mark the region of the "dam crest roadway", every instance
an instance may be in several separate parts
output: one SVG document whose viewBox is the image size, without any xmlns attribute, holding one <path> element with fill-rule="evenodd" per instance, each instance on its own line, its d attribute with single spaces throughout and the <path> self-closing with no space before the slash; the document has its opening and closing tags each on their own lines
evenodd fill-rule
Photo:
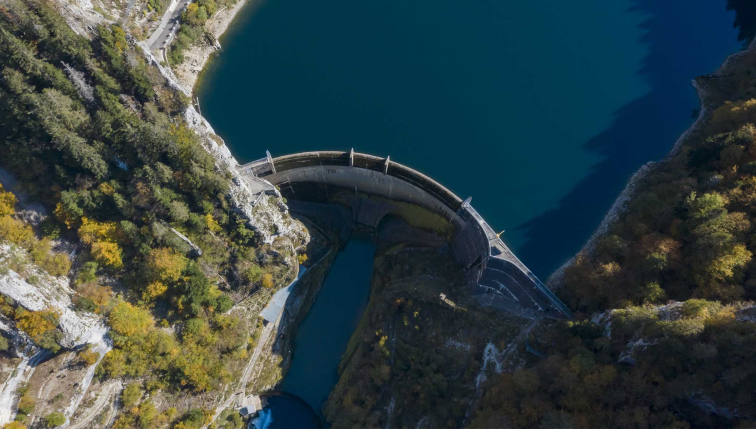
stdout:
<svg viewBox="0 0 756 429">
<path fill-rule="evenodd" d="M 434 180 L 415 170 L 385 158 L 349 151 L 323 151 L 299 153 L 273 158 L 266 150 L 266 157 L 237 167 L 238 172 L 254 192 L 260 195 L 279 192 L 289 200 L 290 211 L 324 220 L 338 218 L 346 220 L 353 228 L 359 226 L 377 229 L 382 220 L 390 215 L 401 217 L 412 226 L 419 214 L 412 206 L 418 206 L 435 215 L 430 217 L 452 248 L 455 260 L 463 267 L 471 295 L 481 305 L 532 319 L 543 317 L 558 319 L 572 319 L 572 312 L 522 263 L 471 205 L 471 198 L 463 200 Z"/>
</svg>

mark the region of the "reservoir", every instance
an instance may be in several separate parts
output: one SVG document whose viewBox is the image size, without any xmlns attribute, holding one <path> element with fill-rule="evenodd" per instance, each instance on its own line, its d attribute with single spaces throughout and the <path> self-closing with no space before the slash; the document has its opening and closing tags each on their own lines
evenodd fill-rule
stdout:
<svg viewBox="0 0 756 429">
<path fill-rule="evenodd" d="M 330 0 L 319 2 L 296 0 L 262 0 L 262 4 L 243 9 L 221 41 L 223 52 L 209 64 L 197 93 L 202 111 L 241 163 L 260 158 L 268 148 L 274 156 L 310 150 L 349 150 L 385 156 L 429 175 L 464 199 L 472 195 L 474 206 L 494 229 L 507 231 L 502 237 L 530 269 L 543 279 L 578 250 L 600 221 L 631 174 L 644 163 L 662 158 L 692 121 L 699 102 L 690 82 L 694 77 L 714 71 L 728 55 L 740 48 L 733 13 L 725 10 L 725 0 L 589 0 L 578 2 L 483 0 L 468 3 L 456 0 Z"/>
<path fill-rule="evenodd" d="M 268 148 L 274 156 L 313 150 L 350 150 L 387 157 L 431 176 L 463 199 L 472 195 L 473 204 L 494 229 L 507 231 L 501 237 L 534 273 L 544 279 L 577 251 L 594 230 L 632 173 L 646 162 L 661 159 L 693 121 L 699 102 L 690 79 L 714 71 L 728 55 L 742 47 L 725 0 L 587 0 L 578 2 L 487 0 L 468 2 L 448 0 L 328 0 L 320 2 L 297 0 L 262 0 L 242 10 L 221 41 L 224 50 L 208 66 L 196 91 L 203 113 L 241 163 L 261 158 Z M 373 250 L 355 241 L 339 256 L 310 314 L 299 330 L 291 368 L 282 388 L 303 399 L 318 412 L 332 385 L 340 356 L 355 325 L 344 323 L 327 332 L 306 328 L 311 319 L 328 318 L 345 309 L 342 301 L 327 297 L 329 288 L 347 287 L 367 302 Z M 334 339 L 327 355 L 314 342 L 328 343 Z M 369 259 L 367 271 L 356 262 L 360 257 Z"/>
</svg>

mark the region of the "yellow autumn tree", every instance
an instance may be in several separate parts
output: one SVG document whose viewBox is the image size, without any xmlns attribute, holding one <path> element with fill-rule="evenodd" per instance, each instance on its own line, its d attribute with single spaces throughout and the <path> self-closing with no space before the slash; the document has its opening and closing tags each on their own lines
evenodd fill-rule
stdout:
<svg viewBox="0 0 756 429">
<path fill-rule="evenodd" d="M 11 215 L 15 214 L 15 207 L 17 200 L 14 194 L 10 192 L 4 191 L 2 185 L 0 185 L 0 217 Z"/>
<path fill-rule="evenodd" d="M 210 367 L 206 350 L 205 350 L 193 343 L 184 345 L 185 349 L 192 352 L 180 354 L 174 362 L 175 367 L 179 369 L 181 373 L 181 379 L 180 384 L 183 386 L 191 387 L 197 392 L 209 390 L 211 387 L 211 378 L 209 375 Z"/>
<path fill-rule="evenodd" d="M 66 209 L 64 205 L 59 202 L 54 210 L 54 213 L 57 218 L 66 225 L 67 228 L 71 229 L 76 225 L 78 218 L 74 215 L 70 213 Z"/>
<path fill-rule="evenodd" d="M 34 240 L 34 233 L 30 226 L 20 220 L 14 219 L 11 216 L 8 215 L 0 217 L 0 240 L 6 240 L 18 245 L 26 247 L 31 245 Z"/>
<path fill-rule="evenodd" d="M 215 233 L 220 232 L 222 228 L 221 227 L 211 214 L 207 213 L 205 216 L 206 223 L 209 230 Z"/>
<path fill-rule="evenodd" d="M 96 363 L 100 356 L 99 352 L 92 351 L 89 347 L 81 350 L 78 354 L 78 359 L 83 363 L 88 366 L 90 366 Z"/>
<path fill-rule="evenodd" d="M 273 288 L 274 285 L 273 278 L 272 274 L 268 273 L 264 273 L 262 277 L 262 286 L 269 289 Z"/>
<path fill-rule="evenodd" d="M 157 281 L 149 284 L 145 289 L 142 294 L 142 298 L 146 301 L 151 301 L 158 297 L 162 296 L 166 292 L 168 288 L 164 283 Z"/>
<path fill-rule="evenodd" d="M 104 194 L 110 196 L 111 196 L 115 193 L 115 189 L 111 184 L 104 182 L 98 186 L 98 190 Z"/>
<path fill-rule="evenodd" d="M 151 277 L 160 282 L 175 282 L 179 280 L 183 271 L 188 263 L 188 259 L 176 251 L 170 248 L 158 248 L 156 249 L 151 249 L 147 258 L 147 264 Z"/>
<path fill-rule="evenodd" d="M 84 243 L 92 245 L 96 242 L 106 242 L 117 243 L 120 238 L 119 228 L 115 222 L 101 222 L 85 217 L 81 218 L 82 223 L 78 231 L 78 235 Z"/>
<path fill-rule="evenodd" d="M 154 325 L 154 320 L 148 311 L 142 308 L 134 306 L 126 302 L 121 302 L 113 308 L 109 318 L 109 325 L 117 333 L 128 336 L 147 334 L 151 330 Z"/>
<path fill-rule="evenodd" d="M 122 251 L 120 247 L 117 243 L 103 242 L 95 242 L 91 248 L 92 255 L 96 262 L 115 269 L 121 268 L 123 266 L 122 257 Z"/>
<path fill-rule="evenodd" d="M 116 222 L 101 222 L 85 217 L 81 217 L 81 225 L 78 231 L 79 236 L 83 242 L 90 245 L 93 258 L 99 263 L 115 269 L 121 268 L 123 264 L 122 259 L 122 250 L 118 243 L 121 238 L 121 233 Z"/>
<path fill-rule="evenodd" d="M 91 310 L 96 313 L 100 313 L 102 307 L 108 304 L 112 296 L 112 291 L 109 287 L 101 286 L 92 283 L 88 283 L 79 286 L 77 290 L 80 295 L 90 301 L 95 306 Z"/>
<path fill-rule="evenodd" d="M 3 426 L 3 429 L 27 429 L 27 427 L 22 423 L 18 421 L 14 421 Z"/>
<path fill-rule="evenodd" d="M 42 310 L 40 311 L 29 311 L 17 312 L 17 326 L 31 337 L 34 338 L 38 337 L 56 328 L 58 324 L 58 313 L 52 310 Z"/>
</svg>

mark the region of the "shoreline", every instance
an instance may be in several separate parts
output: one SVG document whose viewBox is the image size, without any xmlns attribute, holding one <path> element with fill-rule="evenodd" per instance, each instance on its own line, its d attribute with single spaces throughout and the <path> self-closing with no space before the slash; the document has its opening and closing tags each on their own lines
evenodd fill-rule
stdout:
<svg viewBox="0 0 756 429">
<path fill-rule="evenodd" d="M 185 88 L 187 92 L 194 96 L 195 86 L 200 82 L 201 78 L 212 58 L 219 50 L 215 46 L 205 43 L 193 45 L 184 51 L 184 61 L 176 67 L 171 67 L 180 85 Z M 236 17 L 243 8 L 248 7 L 258 7 L 262 4 L 264 0 L 239 0 L 233 7 L 222 10 L 213 15 L 205 24 L 205 30 L 210 33 L 218 44 L 220 46 L 219 40 L 228 30 Z"/>
<path fill-rule="evenodd" d="M 650 161 L 640 167 L 628 180 L 625 186 L 592 234 L 579 250 L 549 276 L 545 283 L 550 290 L 556 290 L 562 286 L 564 281 L 564 271 L 573 264 L 577 256 L 583 253 L 591 254 L 595 247 L 595 242 L 604 235 L 625 210 L 626 203 L 634 196 L 637 186 L 658 167 L 666 163 L 679 152 L 682 147 L 699 129 L 710 113 L 710 107 L 707 101 L 709 94 L 704 85 L 699 84 L 699 79 L 703 78 L 726 75 L 727 69 L 732 66 L 732 62 L 737 58 L 756 51 L 756 37 L 745 48 L 730 54 L 714 72 L 694 78 L 691 83 L 697 93 L 699 100 L 699 113 L 695 121 L 678 138 L 666 156 L 659 161 Z"/>
</svg>

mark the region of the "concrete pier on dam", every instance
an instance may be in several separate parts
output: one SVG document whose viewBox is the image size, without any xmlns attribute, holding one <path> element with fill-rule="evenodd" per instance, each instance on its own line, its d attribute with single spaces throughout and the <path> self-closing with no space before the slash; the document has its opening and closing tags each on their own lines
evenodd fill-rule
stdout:
<svg viewBox="0 0 756 429">
<path fill-rule="evenodd" d="M 470 204 L 471 198 L 463 200 L 434 180 L 415 170 L 385 158 L 352 152 L 332 151 L 305 152 L 273 158 L 268 151 L 266 157 L 237 167 L 238 173 L 255 189 L 259 188 L 261 192 L 270 192 L 270 188 L 263 185 L 266 181 L 279 188 L 282 195 L 289 200 L 291 211 L 319 212 L 321 218 L 351 216 L 350 223 L 353 227 L 361 226 L 376 229 L 386 216 L 398 216 L 412 226 L 433 230 L 450 244 L 456 261 L 462 266 L 472 295 L 480 305 L 497 309 L 533 319 L 540 317 L 559 319 L 573 318 L 571 311 L 521 262 Z"/>
</svg>

